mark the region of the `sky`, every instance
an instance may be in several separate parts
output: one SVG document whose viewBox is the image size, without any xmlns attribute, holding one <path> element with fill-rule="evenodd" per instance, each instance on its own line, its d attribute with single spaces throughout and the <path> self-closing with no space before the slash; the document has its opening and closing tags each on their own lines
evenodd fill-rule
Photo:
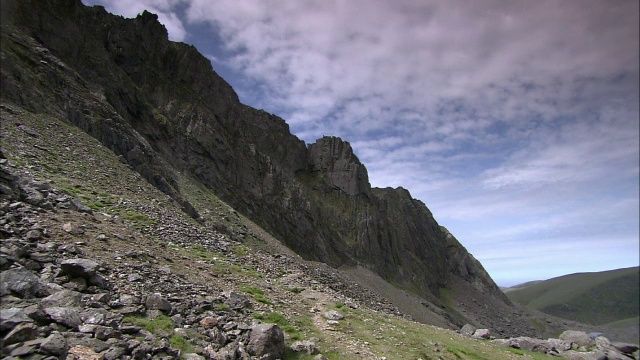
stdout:
<svg viewBox="0 0 640 360">
<path fill-rule="evenodd" d="M 639 175 L 640 171 L 639 8 L 638 0 L 393 0 L 83 0 L 86 5 L 102 4 L 108 11 L 131 18 L 146 9 L 157 14 L 172 40 L 192 44 L 212 62 L 213 68 L 234 87 L 242 102 L 285 118 L 293 133 L 309 144 L 324 135 L 338 136 L 351 143 L 357 156 L 367 166 L 371 184 L 377 187 L 404 187 L 427 205 L 438 222 L 445 227 L 475 256 L 501 287 L 579 272 L 600 271 L 639 265 Z"/>
</svg>

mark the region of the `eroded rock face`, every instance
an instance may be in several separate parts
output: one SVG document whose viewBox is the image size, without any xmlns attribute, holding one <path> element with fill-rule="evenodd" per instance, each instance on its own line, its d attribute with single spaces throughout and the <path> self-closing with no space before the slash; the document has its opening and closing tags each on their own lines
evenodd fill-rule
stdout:
<svg viewBox="0 0 640 360">
<path fill-rule="evenodd" d="M 309 155 L 309 167 L 312 172 L 321 172 L 325 178 L 328 185 L 339 189 L 352 196 L 363 194 L 370 195 L 370 187 L 367 170 L 354 153 L 349 143 L 337 137 L 325 137 L 318 139 L 316 143 L 308 145 Z"/>
</svg>

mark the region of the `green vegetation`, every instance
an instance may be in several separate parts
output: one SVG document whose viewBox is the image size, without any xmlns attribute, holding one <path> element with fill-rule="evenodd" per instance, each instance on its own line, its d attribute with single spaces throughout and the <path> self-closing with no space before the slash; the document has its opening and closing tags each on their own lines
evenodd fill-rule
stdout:
<svg viewBox="0 0 640 360">
<path fill-rule="evenodd" d="M 639 285 L 640 279 L 638 267 L 602 272 L 572 274 L 547 280 L 528 283 L 505 290 L 505 294 L 513 301 L 549 314 L 568 319 L 595 325 L 600 325 L 632 318 L 636 318 L 640 315 L 637 303 L 640 293 Z"/>
<path fill-rule="evenodd" d="M 208 263 L 210 272 L 219 275 L 230 275 L 235 274 L 246 275 L 253 278 L 263 278 L 262 274 L 253 268 L 245 265 L 238 264 L 237 261 L 223 254 L 208 250 L 205 246 L 198 244 L 184 248 L 174 245 L 170 245 L 170 247 L 178 252 L 183 256 L 198 261 L 202 261 Z"/>
<path fill-rule="evenodd" d="M 181 352 L 186 353 L 190 352 L 194 348 L 193 347 L 183 336 L 176 334 L 175 334 L 170 337 L 169 342 L 172 348 L 181 350 Z"/>
<path fill-rule="evenodd" d="M 253 317 L 266 323 L 272 323 L 278 325 L 283 331 L 289 335 L 290 339 L 295 340 L 301 339 L 301 336 L 297 328 L 290 323 L 285 316 L 279 313 L 275 312 L 270 312 L 265 314 L 261 313 L 254 313 Z"/>
<path fill-rule="evenodd" d="M 172 333 L 175 326 L 171 318 L 165 315 L 161 315 L 153 319 L 150 319 L 146 317 L 138 316 L 128 315 L 124 317 L 123 322 L 142 327 L 148 331 L 154 333 L 156 333 L 160 331 L 168 333 Z"/>
<path fill-rule="evenodd" d="M 264 296 L 264 292 L 259 288 L 255 286 L 243 286 L 240 290 L 246 293 L 251 294 L 256 301 L 269 305 L 270 305 L 274 304 L 268 299 Z"/>
</svg>

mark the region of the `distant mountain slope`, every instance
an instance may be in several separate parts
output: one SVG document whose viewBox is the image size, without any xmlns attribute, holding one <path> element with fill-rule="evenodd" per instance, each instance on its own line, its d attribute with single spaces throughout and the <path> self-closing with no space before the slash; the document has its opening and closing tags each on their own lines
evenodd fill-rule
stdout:
<svg viewBox="0 0 640 360">
<path fill-rule="evenodd" d="M 638 317 L 640 292 L 639 290 L 640 274 L 638 267 L 634 267 L 602 272 L 572 274 L 543 281 L 535 281 L 515 286 L 505 290 L 505 294 L 513 301 L 549 314 L 568 319 L 596 325 L 602 325 Z"/>
</svg>

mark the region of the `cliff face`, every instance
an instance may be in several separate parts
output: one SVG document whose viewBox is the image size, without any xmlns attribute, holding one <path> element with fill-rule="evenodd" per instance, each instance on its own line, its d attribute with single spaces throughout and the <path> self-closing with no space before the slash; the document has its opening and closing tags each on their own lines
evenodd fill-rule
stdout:
<svg viewBox="0 0 640 360">
<path fill-rule="evenodd" d="M 109 14 L 102 7 L 85 7 L 78 1 L 15 0 L 2 2 L 2 100 L 45 114 L 60 114 L 109 148 L 153 185 L 171 197 L 193 218 L 201 218 L 200 213 L 181 192 L 174 175 L 178 171 L 194 178 L 306 258 L 325 262 L 335 267 L 360 265 L 377 273 L 390 282 L 437 302 L 440 290 L 461 283 L 504 304 L 510 304 L 482 267 L 446 229 L 441 228 L 423 203 L 412 198 L 407 190 L 370 188 L 366 167 L 360 162 L 348 143 L 334 137 L 325 137 L 308 146 L 291 133 L 285 121 L 273 115 L 241 104 L 232 88 L 214 72 L 209 61 L 190 46 L 169 41 L 165 29 L 154 15 L 146 12 L 131 20 Z"/>
</svg>

